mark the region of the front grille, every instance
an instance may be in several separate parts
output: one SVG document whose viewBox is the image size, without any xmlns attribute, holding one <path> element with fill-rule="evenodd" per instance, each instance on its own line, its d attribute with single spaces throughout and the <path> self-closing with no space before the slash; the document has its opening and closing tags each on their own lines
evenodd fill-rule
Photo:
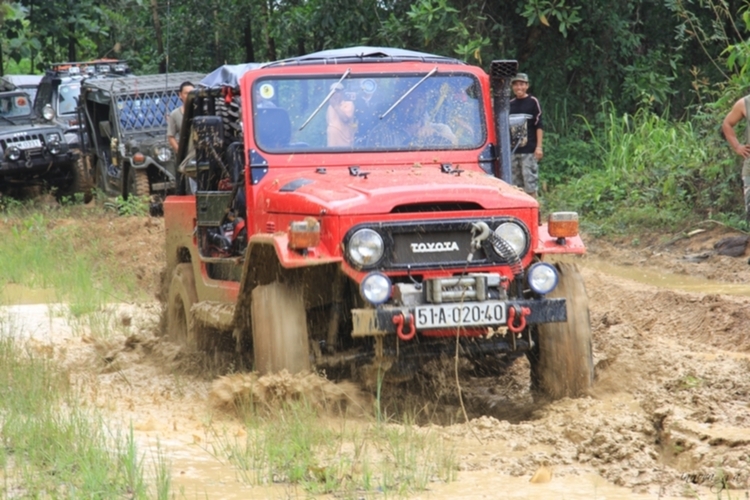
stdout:
<svg viewBox="0 0 750 500">
<path fill-rule="evenodd" d="M 14 145 L 19 147 L 25 143 L 25 142 L 37 140 L 41 143 L 42 147 L 44 146 L 46 142 L 43 134 L 39 133 L 35 133 L 31 134 L 25 134 L 17 136 L 0 139 L 0 146 L 5 150 L 9 147 Z M 33 149 L 39 149 L 37 148 L 30 148 Z"/>
<path fill-rule="evenodd" d="M 348 231 L 343 243 L 348 247 L 351 236 L 360 229 L 369 228 L 379 233 L 385 242 L 384 256 L 381 260 L 363 268 L 363 270 L 379 269 L 384 270 L 410 270 L 444 268 L 459 268 L 485 266 L 489 264 L 508 264 L 494 249 L 488 239 L 477 249 L 472 249 L 472 224 L 480 219 L 459 219 L 461 220 L 441 221 L 400 222 L 373 224 L 360 224 Z M 481 218 L 492 230 L 503 222 L 514 221 L 526 231 L 529 241 L 530 235 L 527 228 L 520 220 L 510 217 Z M 469 253 L 472 259 L 467 264 Z"/>
</svg>

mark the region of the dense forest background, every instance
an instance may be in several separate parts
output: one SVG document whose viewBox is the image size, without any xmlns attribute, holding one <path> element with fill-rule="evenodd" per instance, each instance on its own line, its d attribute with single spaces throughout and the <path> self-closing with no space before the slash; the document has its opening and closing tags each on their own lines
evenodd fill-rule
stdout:
<svg viewBox="0 0 750 500">
<path fill-rule="evenodd" d="M 329 48 L 357 45 L 394 46 L 452 56 L 487 69 L 492 59 L 518 59 L 521 70 L 530 74 L 532 93 L 540 98 L 545 114 L 547 152 L 542 165 L 545 203 L 551 207 L 567 205 L 587 215 L 601 229 L 622 229 L 633 223 L 665 225 L 693 217 L 718 217 L 738 226 L 745 224 L 738 162 L 718 132 L 722 118 L 734 101 L 748 92 L 750 81 L 750 2 L 746 0 L 512 0 L 489 2 L 456 0 L 23 0 L 18 2 L 0 0 L 0 69 L 5 73 L 41 73 L 50 63 L 112 56 L 127 60 L 137 73 L 193 70 L 207 72 L 222 64 L 273 60 Z"/>
</svg>

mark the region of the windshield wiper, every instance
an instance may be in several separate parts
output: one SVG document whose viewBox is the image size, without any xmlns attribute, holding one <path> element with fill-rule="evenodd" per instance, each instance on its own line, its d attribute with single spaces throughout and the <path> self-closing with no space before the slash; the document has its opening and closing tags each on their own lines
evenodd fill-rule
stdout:
<svg viewBox="0 0 750 500">
<path fill-rule="evenodd" d="M 438 67 L 436 66 L 426 75 L 403 94 L 394 104 L 378 118 L 382 120 L 384 118 L 394 109 L 409 95 L 426 80 L 438 72 Z"/>
<path fill-rule="evenodd" d="M 331 86 L 331 88 L 328 94 L 301 126 L 299 129 L 301 131 L 317 114 L 321 109 L 330 99 L 336 91 L 336 87 L 345 79 L 346 79 L 351 72 L 350 67 L 337 82 Z"/>
</svg>

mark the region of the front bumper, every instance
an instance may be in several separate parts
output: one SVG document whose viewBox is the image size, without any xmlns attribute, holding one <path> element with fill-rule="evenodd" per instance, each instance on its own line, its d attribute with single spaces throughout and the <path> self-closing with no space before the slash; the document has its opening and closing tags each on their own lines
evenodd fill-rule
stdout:
<svg viewBox="0 0 750 500">
<path fill-rule="evenodd" d="M 76 161 L 76 155 L 72 150 L 54 155 L 47 152 L 23 154 L 19 159 L 15 161 L 4 159 L 0 162 L 0 176 L 7 177 L 25 177 L 29 175 L 36 175 L 42 173 L 51 172 L 55 170 L 68 168 Z"/>
<path fill-rule="evenodd" d="M 398 333 L 399 328 L 409 331 L 414 327 L 414 319 L 416 315 L 416 307 L 382 306 L 375 308 L 352 309 L 353 328 L 352 337 L 380 336 Z M 516 310 L 524 310 L 523 321 L 527 325 L 555 322 L 563 322 L 567 320 L 566 302 L 564 298 L 548 299 L 512 300 L 503 301 L 508 312 L 512 308 Z M 431 332 L 444 332 L 448 330 L 455 332 L 458 327 L 465 330 L 489 328 L 507 326 L 507 321 L 500 322 L 478 325 L 470 324 L 458 326 L 449 326 L 420 329 L 416 327 L 416 332 L 429 336 Z M 472 301 L 465 301 L 461 306 L 483 305 L 482 302 Z M 515 326 L 519 325 L 519 321 L 514 321 Z M 510 317 L 506 313 L 505 318 Z"/>
</svg>

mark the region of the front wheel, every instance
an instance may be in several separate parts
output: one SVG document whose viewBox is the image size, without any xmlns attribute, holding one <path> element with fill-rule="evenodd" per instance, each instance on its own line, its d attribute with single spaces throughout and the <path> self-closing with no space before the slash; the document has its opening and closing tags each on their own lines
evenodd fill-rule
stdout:
<svg viewBox="0 0 750 500">
<path fill-rule="evenodd" d="M 567 322 L 547 323 L 538 326 L 537 342 L 529 357 L 531 368 L 532 389 L 539 394 L 551 399 L 580 396 L 592 386 L 594 373 L 588 300 L 582 277 L 576 265 L 571 263 L 556 263 L 560 279 L 557 288 L 546 297 L 551 298 L 566 298 Z"/>
<path fill-rule="evenodd" d="M 286 370 L 292 374 L 310 370 L 310 364 L 307 322 L 304 299 L 301 288 L 277 280 L 269 284 L 256 286 L 252 292 L 252 330 L 255 370 L 262 374 L 272 373 Z"/>
<path fill-rule="evenodd" d="M 131 166 L 127 172 L 127 181 L 125 185 L 125 192 L 122 196 L 126 199 L 131 195 L 136 197 L 147 196 L 150 194 L 150 187 L 147 170 L 143 169 L 136 169 Z"/>
</svg>

